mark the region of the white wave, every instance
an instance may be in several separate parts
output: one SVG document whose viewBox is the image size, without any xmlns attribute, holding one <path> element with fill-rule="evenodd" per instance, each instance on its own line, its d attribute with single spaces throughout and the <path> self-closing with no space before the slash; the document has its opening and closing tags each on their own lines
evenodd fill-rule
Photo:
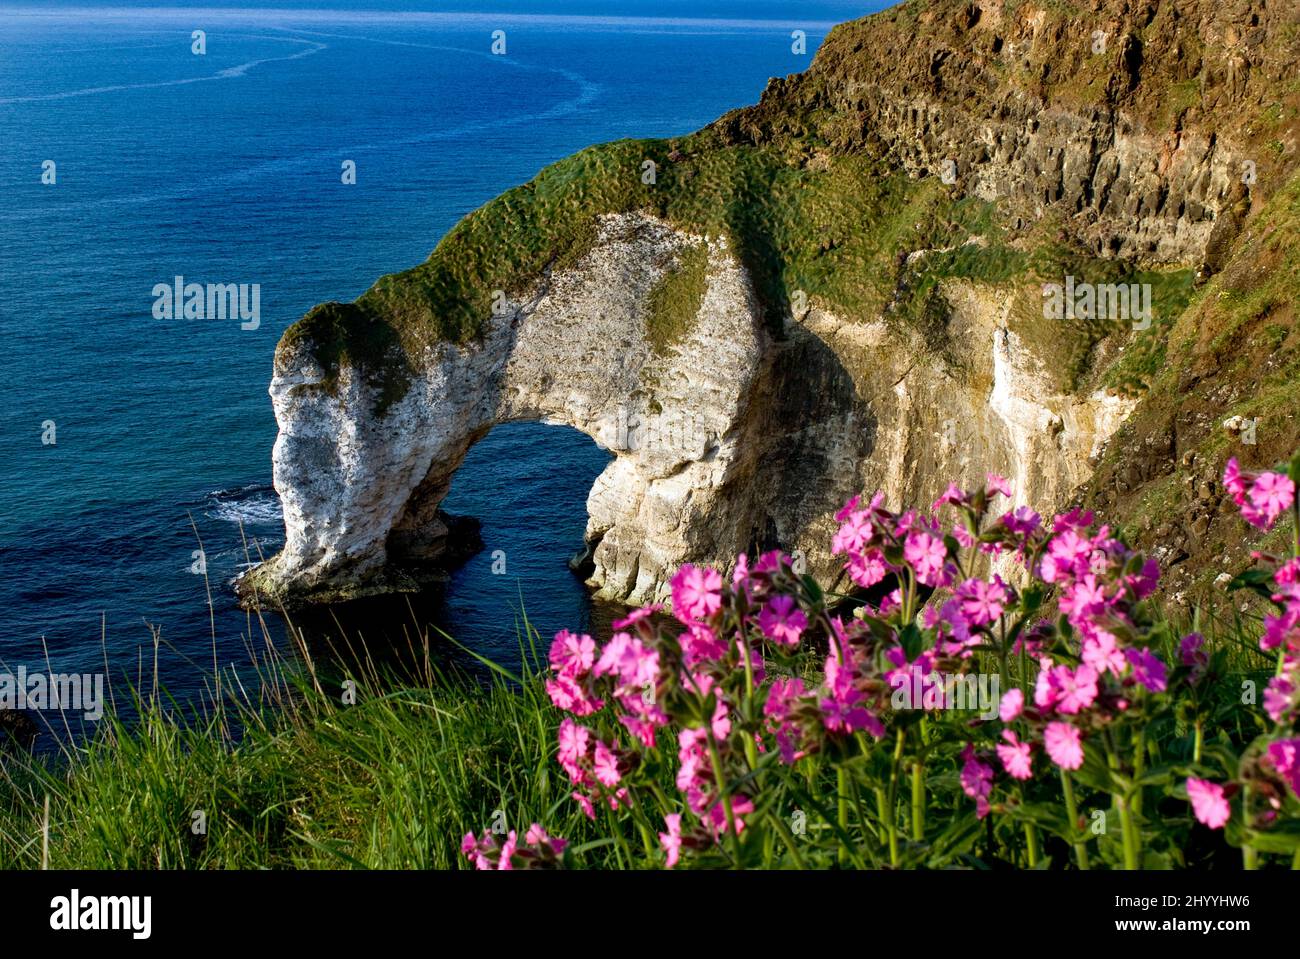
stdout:
<svg viewBox="0 0 1300 959">
<path fill-rule="evenodd" d="M 300 30 L 294 32 L 317 36 L 480 56 L 508 68 L 557 74 L 578 86 L 578 95 L 539 112 L 485 120 L 427 131 L 421 134 L 369 143 L 341 146 L 263 162 L 238 171 L 204 180 L 175 190 L 113 197 L 74 204 L 60 210 L 60 216 L 71 210 L 97 207 L 135 205 L 186 198 L 279 171 L 318 165 L 322 159 L 379 151 L 390 152 L 393 148 L 462 137 L 475 133 L 554 119 L 578 112 L 595 100 L 601 91 L 600 85 L 575 72 L 562 68 L 521 63 L 479 51 L 453 47 Z M 28 212 L 7 214 L 11 220 L 41 219 L 50 216 L 46 209 Z"/>
<path fill-rule="evenodd" d="M 287 56 L 257 59 L 223 69 L 212 75 L 135 84 L 118 84 L 45 94 L 13 97 L 0 97 L 0 105 L 57 100 L 81 96 L 115 92 L 157 88 L 242 77 L 252 68 L 267 63 L 300 59 L 328 48 L 327 45 L 296 38 L 266 36 L 248 38 L 308 44 L 311 48 Z"/>
<path fill-rule="evenodd" d="M 273 492 L 236 500 L 225 500 L 213 503 L 205 513 L 209 518 L 246 525 L 262 525 L 279 524 L 283 522 L 283 510 L 279 499 Z"/>
</svg>

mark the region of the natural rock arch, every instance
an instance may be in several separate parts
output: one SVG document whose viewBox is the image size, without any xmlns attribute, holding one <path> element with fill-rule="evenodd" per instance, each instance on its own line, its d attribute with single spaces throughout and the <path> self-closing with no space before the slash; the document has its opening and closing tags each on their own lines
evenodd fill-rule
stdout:
<svg viewBox="0 0 1300 959">
<path fill-rule="evenodd" d="M 798 345 L 776 343 L 764 327 L 748 277 L 724 240 L 687 234 L 645 214 L 603 216 L 591 249 L 573 268 L 545 277 L 529 300 L 496 312 L 482 341 L 468 346 L 437 344 L 417 364 L 403 397 L 377 412 L 373 385 L 345 367 L 328 390 L 325 372 L 309 347 L 280 357 L 270 390 L 280 428 L 273 455 L 275 483 L 285 507 L 286 545 L 250 582 L 278 598 L 342 598 L 412 585 L 403 573 L 414 563 L 435 560 L 446 547 L 448 530 L 439 506 L 468 449 L 498 423 L 533 419 L 572 426 L 615 454 L 594 484 L 587 502 L 592 584 L 606 597 L 636 602 L 660 598 L 681 562 L 715 562 L 744 550 L 794 545 L 798 530 L 771 510 L 788 490 L 769 461 L 780 421 L 796 421 L 804 442 L 817 424 L 842 434 L 858 460 L 870 445 L 850 378 L 835 361 L 793 393 L 786 382 L 810 373 Z M 681 330 L 657 330 L 653 307 L 654 292 L 693 255 L 701 259 L 701 288 Z M 824 463 L 810 462 L 804 481 L 810 494 L 825 484 Z M 853 486 L 852 472 L 836 481 L 826 505 Z M 785 480 L 801 483 L 792 469 Z"/>
<path fill-rule="evenodd" d="M 1019 501 L 1051 505 L 1089 476 L 1089 459 L 1132 406 L 1102 393 L 1082 397 L 1054 387 L 1039 358 L 1006 326 L 1010 301 L 978 286 L 955 284 L 945 293 L 949 314 L 941 342 L 924 332 L 850 321 L 813 308 L 775 334 L 764 324 L 750 278 L 725 240 L 690 234 L 644 213 L 602 216 L 591 249 L 572 266 L 541 278 L 527 298 L 496 312 L 481 339 L 468 345 L 432 344 L 412 364 L 399 398 L 381 404 L 379 387 L 345 362 L 331 381 L 309 342 L 282 349 L 270 391 L 280 428 L 273 455 L 275 483 L 285 508 L 286 547 L 244 583 L 279 600 L 331 600 L 417 586 L 412 570 L 446 555 L 450 539 L 440 504 L 468 449 L 499 422 L 538 420 L 572 426 L 615 454 L 587 497 L 590 582 L 602 597 L 635 603 L 665 599 L 672 574 L 684 561 L 728 566 L 738 553 L 777 548 L 798 553 L 810 571 L 830 581 L 840 570 L 827 550 L 835 510 L 853 493 L 881 488 L 892 505 L 926 505 L 953 479 L 974 482 L 992 468 L 1019 480 Z M 700 259 L 699 287 L 666 331 L 657 298 L 692 256 Z"/>
</svg>

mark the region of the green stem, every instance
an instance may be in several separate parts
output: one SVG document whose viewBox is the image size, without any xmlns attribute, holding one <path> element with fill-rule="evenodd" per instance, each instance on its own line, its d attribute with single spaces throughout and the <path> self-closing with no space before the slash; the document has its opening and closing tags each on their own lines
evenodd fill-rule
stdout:
<svg viewBox="0 0 1300 959">
<path fill-rule="evenodd" d="M 798 848 L 796 839 L 790 832 L 783 819 L 773 811 L 769 811 L 768 816 L 789 851 L 797 869 L 806 870 L 806 864 Z"/>
<path fill-rule="evenodd" d="M 1145 735 L 1143 727 L 1139 727 L 1135 735 L 1134 756 L 1134 792 L 1132 800 L 1132 807 L 1135 814 L 1140 817 L 1142 810 L 1143 792 L 1140 782 L 1145 766 Z"/>
<path fill-rule="evenodd" d="M 743 650 L 746 682 L 744 702 L 745 706 L 745 714 L 743 718 L 742 728 L 747 727 L 749 721 L 753 714 L 753 702 L 754 678 L 751 650 L 747 636 L 742 636 L 740 640 Z M 752 737 L 742 733 L 746 760 L 750 770 L 756 769 L 758 762 L 758 758 L 755 743 Z"/>
<path fill-rule="evenodd" d="M 839 826 L 847 835 L 849 822 L 849 804 L 850 800 L 849 791 L 848 771 L 842 764 L 837 770 L 837 818 Z M 838 860 L 841 867 L 846 867 L 850 861 L 850 853 L 846 841 L 841 839 L 838 855 Z"/>
<path fill-rule="evenodd" d="M 1039 857 L 1039 847 L 1036 826 L 1031 822 L 1026 822 L 1024 825 L 1027 847 L 1028 864 L 1031 869 L 1037 868 Z"/>
<path fill-rule="evenodd" d="M 888 813 L 888 803 L 885 790 L 879 787 L 874 790 L 875 794 L 877 810 L 877 817 L 880 823 L 881 829 L 888 833 L 889 816 Z M 879 841 L 881 837 L 877 833 L 877 840 Z"/>
<path fill-rule="evenodd" d="M 1138 859 L 1137 844 L 1133 829 L 1132 818 L 1127 799 L 1122 793 L 1112 793 L 1113 802 L 1117 809 L 1121 825 L 1121 832 L 1125 869 L 1135 871 L 1138 867 Z M 1107 735 L 1108 743 L 1107 754 L 1109 767 L 1113 770 L 1119 770 L 1119 763 L 1109 742 L 1109 730 Z"/>
<path fill-rule="evenodd" d="M 911 773 L 911 800 L 912 810 L 911 835 L 913 840 L 918 842 L 923 841 L 924 835 L 925 791 L 923 762 L 918 758 L 913 763 Z"/>
<path fill-rule="evenodd" d="M 710 731 L 708 739 L 710 755 L 715 779 L 720 793 L 725 815 L 729 838 L 729 842 L 732 847 L 735 869 L 743 870 L 740 852 L 739 837 L 735 827 L 735 818 L 730 796 L 725 784 L 720 754 L 714 737 Z"/>
<path fill-rule="evenodd" d="M 620 862 L 620 868 L 631 869 L 632 856 L 620 825 L 612 810 L 607 805 L 606 814 L 609 827 L 615 838 L 616 847 L 616 854 Z"/>
<path fill-rule="evenodd" d="M 897 867 L 900 861 L 896 811 L 899 774 L 905 735 L 905 731 L 901 728 L 897 731 L 895 748 L 892 759 L 887 811 L 889 815 L 887 825 L 891 866 Z"/>
<path fill-rule="evenodd" d="M 1196 765 L 1201 762 L 1203 742 L 1203 726 L 1202 721 L 1199 717 L 1195 723 L 1194 732 L 1194 751 L 1193 760 Z"/>
<path fill-rule="evenodd" d="M 1060 775 L 1069 823 L 1070 832 L 1072 837 L 1079 833 L 1080 828 L 1076 801 L 1071 776 L 1068 770 L 1060 769 Z M 1072 841 L 1078 868 L 1084 871 L 1090 870 L 1089 859 L 1085 840 L 1081 838 Z"/>
<path fill-rule="evenodd" d="M 1258 850 L 1244 841 L 1242 846 L 1243 868 L 1248 871 L 1255 871 L 1258 867 Z M 1242 823 L 1244 830 L 1249 831 L 1251 827 L 1250 806 L 1249 800 L 1250 792 L 1248 787 L 1242 791 Z"/>
</svg>

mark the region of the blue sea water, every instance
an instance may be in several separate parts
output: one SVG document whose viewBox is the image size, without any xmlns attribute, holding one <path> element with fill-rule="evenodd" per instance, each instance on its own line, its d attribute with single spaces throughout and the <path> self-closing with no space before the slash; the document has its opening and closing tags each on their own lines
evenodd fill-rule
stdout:
<svg viewBox="0 0 1300 959">
<path fill-rule="evenodd" d="M 0 656 L 0 667 L 98 672 L 107 658 L 114 683 L 153 660 L 151 625 L 161 631 L 160 678 L 182 700 L 196 696 L 215 656 L 222 667 L 246 662 L 259 633 L 235 604 L 229 584 L 249 555 L 274 553 L 284 536 L 269 460 L 276 429 L 267 392 L 274 346 L 283 329 L 318 301 L 355 298 L 380 275 L 417 264 L 460 217 L 544 166 L 588 144 L 628 136 L 667 136 L 695 130 L 728 109 L 755 101 L 769 77 L 803 70 L 831 24 L 881 8 L 882 2 L 503 2 L 394 13 L 383 4 L 285 3 L 285 9 L 63 5 L 0 7 Z M 514 423 L 495 430 L 471 451 L 444 505 L 482 520 L 486 549 L 454 574 L 448 586 L 411 604 L 410 620 L 439 625 L 467 647 L 494 659 L 516 657 L 521 609 L 544 634 L 600 619 L 565 560 L 581 545 L 587 491 L 609 455 L 573 430 Z M 261 325 L 245 331 L 237 320 L 159 320 L 152 317 L 153 286 L 179 275 L 195 282 L 260 283 Z M 201 539 L 214 595 L 190 568 Z M 491 32 L 506 30 L 507 55 L 490 54 Z M 808 54 L 791 53 L 793 29 L 807 31 Z M 490 571 L 495 548 L 507 550 L 507 575 Z M 341 162 L 356 162 L 356 185 L 340 183 Z M 206 54 L 190 52 L 195 29 L 206 31 Z M 55 161 L 56 183 L 41 183 L 46 160 Z"/>
</svg>

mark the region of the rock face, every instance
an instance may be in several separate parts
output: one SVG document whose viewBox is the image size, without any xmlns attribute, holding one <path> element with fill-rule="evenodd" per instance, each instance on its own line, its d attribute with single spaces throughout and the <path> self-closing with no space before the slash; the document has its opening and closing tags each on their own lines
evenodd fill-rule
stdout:
<svg viewBox="0 0 1300 959">
<path fill-rule="evenodd" d="M 672 572 L 684 561 L 728 567 L 740 553 L 781 547 L 829 583 L 839 566 L 827 553 L 835 510 L 854 494 L 882 489 L 892 507 L 929 505 L 951 481 L 972 484 L 992 470 L 1013 480 L 1019 501 L 1045 511 L 1064 504 L 1104 461 L 1107 480 L 1118 472 L 1106 444 L 1154 386 L 1116 390 L 1117 375 L 1151 378 L 1187 296 L 1161 304 L 1157 327 L 1044 321 L 1042 283 L 1082 271 L 1102 280 L 1141 269 L 1177 284 L 1222 268 L 1258 201 L 1295 172 L 1296 122 L 1252 120 L 1278 89 L 1298 90 L 1296 64 L 1279 51 L 1297 25 L 1262 0 L 1222 11 L 1217 3 L 1102 0 L 1072 16 L 1028 3 L 909 2 L 833 31 L 807 73 L 772 82 L 759 105 L 736 111 L 683 141 L 623 141 L 577 155 L 463 220 L 421 268 L 383 279 L 354 305 L 325 304 L 281 340 L 271 392 L 280 429 L 272 458 L 288 536 L 283 552 L 245 578 L 243 588 L 287 601 L 333 599 L 414 586 L 422 570 L 451 556 L 455 538 L 439 505 L 468 449 L 497 423 L 529 419 L 573 426 L 614 454 L 587 498 L 590 582 L 605 597 L 635 603 L 664 599 Z M 652 189 L 625 186 L 647 155 L 659 158 L 662 180 Z M 1246 162 L 1266 183 L 1242 177 Z"/>
<path fill-rule="evenodd" d="M 406 587 L 411 564 L 438 559 L 448 533 L 439 505 L 469 447 L 500 422 L 534 420 L 572 426 L 615 454 L 589 494 L 587 537 L 594 567 L 590 582 L 607 598 L 641 603 L 665 598 L 672 573 L 684 562 L 727 564 L 741 551 L 779 547 L 800 551 L 812 571 L 835 576 L 827 550 L 831 513 L 858 489 L 880 488 L 893 504 L 937 496 L 950 477 L 978 478 L 983 468 L 999 469 L 1018 479 L 1028 502 L 1050 502 L 1087 476 L 1087 459 L 1128 410 L 1115 398 L 1052 393 L 1036 359 L 999 320 L 1007 305 L 954 286 L 951 338 L 967 365 L 956 370 L 924 340 L 899 345 L 883 324 L 856 325 L 812 309 L 776 339 L 763 327 L 747 274 L 725 242 L 687 234 L 646 215 L 604 216 L 593 248 L 572 268 L 546 277 L 526 300 L 504 304 L 482 341 L 470 347 L 443 344 L 430 348 L 404 397 L 376 415 L 371 387 L 352 377 L 334 394 L 317 390 L 324 374 L 308 349 L 286 359 L 270 388 L 281 431 L 274 450 L 275 483 L 284 503 L 287 537 L 285 549 L 255 575 L 262 590 L 284 598 L 334 599 Z M 707 251 L 706 285 L 688 335 L 659 351 L 647 340 L 650 292 L 690 249 Z M 854 374 L 840 357 L 877 358 Z"/>
<path fill-rule="evenodd" d="M 429 348 L 404 397 L 376 417 L 370 387 L 355 377 L 336 395 L 312 389 L 325 374 L 307 349 L 286 362 L 270 389 L 281 430 L 273 455 L 276 485 L 284 502 L 287 538 L 283 552 L 259 572 L 259 583 L 273 593 L 286 583 L 303 593 L 329 597 L 392 588 L 403 563 L 437 558 L 448 533 L 438 506 L 469 447 L 499 422 L 539 420 L 578 428 L 616 455 L 590 492 L 587 539 L 594 549 L 595 579 L 607 595 L 622 598 L 652 597 L 682 558 L 703 555 L 702 542 L 730 552 L 743 547 L 748 513 L 742 474 L 754 466 L 744 453 L 748 412 L 766 345 L 746 277 L 723 242 L 685 234 L 643 215 L 611 215 L 602 219 L 595 245 L 573 268 L 545 278 L 525 301 L 500 305 L 482 342 L 466 347 L 442 344 Z M 662 356 L 646 341 L 647 303 L 651 289 L 690 247 L 707 254 L 707 286 L 690 336 Z"/>
</svg>

